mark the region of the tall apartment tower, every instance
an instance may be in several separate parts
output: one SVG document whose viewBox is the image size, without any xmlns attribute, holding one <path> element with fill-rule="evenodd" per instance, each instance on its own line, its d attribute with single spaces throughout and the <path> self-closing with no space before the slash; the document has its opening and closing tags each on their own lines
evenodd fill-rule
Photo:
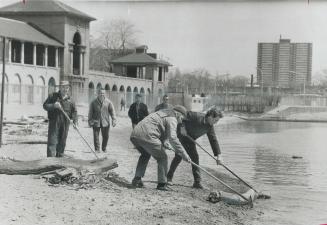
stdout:
<svg viewBox="0 0 327 225">
<path fill-rule="evenodd" d="M 257 68 L 257 80 L 259 85 L 265 87 L 293 88 L 300 87 L 311 84 L 312 66 L 312 43 L 291 43 L 291 39 L 280 39 L 278 43 L 258 43 Z"/>
</svg>

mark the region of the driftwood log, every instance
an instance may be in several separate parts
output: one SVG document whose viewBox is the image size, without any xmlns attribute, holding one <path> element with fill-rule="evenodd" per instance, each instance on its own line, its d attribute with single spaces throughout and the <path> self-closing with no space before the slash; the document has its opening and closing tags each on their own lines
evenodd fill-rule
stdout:
<svg viewBox="0 0 327 225">
<path fill-rule="evenodd" d="M 64 168 L 72 168 L 86 170 L 93 173 L 97 174 L 102 173 L 115 168 L 118 167 L 117 161 L 112 159 L 105 158 L 97 160 L 86 160 L 67 158 L 61 158 L 52 157 L 43 159 L 30 161 L 22 161 L 11 159 L 4 159 L 0 160 L 0 174 L 17 175 L 39 174 Z"/>
</svg>

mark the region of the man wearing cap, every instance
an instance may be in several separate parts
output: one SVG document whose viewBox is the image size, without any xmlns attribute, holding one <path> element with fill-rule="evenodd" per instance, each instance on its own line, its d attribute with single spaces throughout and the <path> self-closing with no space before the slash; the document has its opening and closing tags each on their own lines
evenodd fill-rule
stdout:
<svg viewBox="0 0 327 225">
<path fill-rule="evenodd" d="M 205 134 L 207 134 L 213 153 L 217 158 L 217 164 L 222 163 L 221 153 L 217 137 L 214 128 L 214 124 L 218 122 L 219 119 L 223 117 L 221 112 L 217 108 L 212 108 L 206 113 L 188 111 L 186 116 L 183 121 L 183 123 L 179 125 L 177 131 L 178 137 L 183 146 L 194 163 L 199 164 L 199 156 L 197 152 L 196 145 L 189 137 L 195 140 Z M 173 177 L 174 173 L 182 159 L 179 155 L 175 154 L 175 156 L 171 163 L 169 171 L 167 176 L 170 183 Z M 193 187 L 202 189 L 200 172 L 199 168 L 192 165 L 192 169 L 194 180 Z"/>
<path fill-rule="evenodd" d="M 174 109 L 165 109 L 151 114 L 135 126 L 130 139 L 137 149 L 141 154 L 138 161 L 136 169 L 135 176 L 132 181 L 132 185 L 135 187 L 143 187 L 142 177 L 144 176 L 147 166 L 151 156 L 157 161 L 158 167 L 158 182 L 157 189 L 165 191 L 169 190 L 167 186 L 168 157 L 164 149 L 171 145 L 175 152 L 181 156 L 186 161 L 190 161 L 190 159 L 177 137 L 177 124 L 182 123 L 182 119 L 186 114 L 186 109 L 182 106 L 175 106 Z"/>
<path fill-rule="evenodd" d="M 51 94 L 49 96 L 44 103 L 43 107 L 48 113 L 49 124 L 48 131 L 47 153 L 47 157 L 63 157 L 64 152 L 70 123 L 73 123 L 76 127 L 78 118 L 77 117 L 77 112 L 75 104 L 69 96 L 70 86 L 68 81 L 61 81 L 59 87 L 59 91 Z M 70 120 L 65 116 L 63 112 L 67 114 Z"/>
<path fill-rule="evenodd" d="M 88 120 L 89 126 L 93 128 L 93 132 L 95 151 L 99 152 L 100 150 L 99 134 L 101 129 L 102 139 L 102 144 L 101 148 L 103 152 L 106 152 L 106 149 L 109 137 L 110 121 L 110 117 L 112 121 L 112 126 L 115 127 L 116 125 L 116 119 L 114 107 L 112 103 L 109 99 L 105 97 L 105 91 L 106 90 L 102 89 L 98 91 L 98 97 L 94 100 L 91 103 L 89 109 Z"/>
<path fill-rule="evenodd" d="M 162 99 L 163 101 L 163 102 L 155 107 L 155 112 L 160 110 L 163 109 L 172 109 L 173 107 L 172 105 L 168 103 L 169 99 L 170 98 L 166 95 L 164 95 Z"/>
<path fill-rule="evenodd" d="M 148 110 L 147 105 L 141 102 L 141 97 L 143 97 L 139 94 L 138 94 L 134 97 L 136 98 L 135 102 L 131 105 L 128 112 L 128 116 L 129 116 L 132 122 L 132 126 L 133 128 L 141 121 L 149 114 Z"/>
</svg>

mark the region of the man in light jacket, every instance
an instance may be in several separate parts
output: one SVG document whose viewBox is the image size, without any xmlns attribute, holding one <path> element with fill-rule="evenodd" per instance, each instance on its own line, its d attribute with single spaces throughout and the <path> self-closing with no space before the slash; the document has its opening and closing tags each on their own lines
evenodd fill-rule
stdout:
<svg viewBox="0 0 327 225">
<path fill-rule="evenodd" d="M 145 118 L 135 126 L 130 139 L 137 149 L 141 154 L 138 161 L 134 178 L 131 184 L 135 187 L 143 187 L 143 183 L 141 179 L 144 175 L 151 156 L 157 161 L 158 167 L 158 182 L 157 189 L 165 191 L 169 190 L 167 186 L 168 157 L 164 149 L 171 145 L 174 151 L 181 156 L 184 160 L 189 162 L 191 160 L 177 137 L 177 124 L 182 122 L 183 117 L 186 115 L 186 109 L 182 106 L 175 106 L 174 109 L 165 109 L 151 114 Z"/>
<path fill-rule="evenodd" d="M 112 103 L 109 99 L 105 97 L 105 91 L 106 90 L 102 89 L 100 91 L 99 89 L 98 97 L 91 102 L 89 110 L 88 119 L 89 126 L 93 128 L 93 132 L 94 142 L 95 151 L 99 152 L 100 150 L 99 134 L 101 129 L 102 137 L 102 151 L 106 153 L 106 149 L 109 137 L 110 121 L 110 116 L 112 121 L 112 126 L 115 127 L 116 125 L 116 119 L 114 107 Z"/>
</svg>

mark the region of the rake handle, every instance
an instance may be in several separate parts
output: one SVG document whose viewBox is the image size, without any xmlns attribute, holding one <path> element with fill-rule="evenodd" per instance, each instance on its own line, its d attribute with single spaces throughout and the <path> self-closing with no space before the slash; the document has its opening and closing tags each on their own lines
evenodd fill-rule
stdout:
<svg viewBox="0 0 327 225">
<path fill-rule="evenodd" d="M 74 129 L 76 130 L 79 135 L 83 140 L 89 148 L 96 158 L 98 161 L 99 159 L 99 158 L 93 149 L 88 142 L 81 133 L 77 127 L 78 126 L 73 125 Z M 69 117 L 65 111 L 61 108 L 59 108 L 60 110 L 68 121 L 71 121 Z"/>
</svg>

